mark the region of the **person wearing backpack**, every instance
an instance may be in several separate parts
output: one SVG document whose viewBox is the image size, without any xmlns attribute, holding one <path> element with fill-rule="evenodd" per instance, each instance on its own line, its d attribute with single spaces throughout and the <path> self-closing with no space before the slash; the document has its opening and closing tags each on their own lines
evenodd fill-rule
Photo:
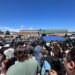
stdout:
<svg viewBox="0 0 75 75">
<path fill-rule="evenodd" d="M 42 53 L 43 57 L 41 61 L 41 75 L 51 75 L 49 74 L 51 70 L 51 66 L 49 62 L 48 64 L 48 61 L 44 59 L 47 57 L 47 52 L 48 54 L 47 50 L 42 50 Z"/>
</svg>

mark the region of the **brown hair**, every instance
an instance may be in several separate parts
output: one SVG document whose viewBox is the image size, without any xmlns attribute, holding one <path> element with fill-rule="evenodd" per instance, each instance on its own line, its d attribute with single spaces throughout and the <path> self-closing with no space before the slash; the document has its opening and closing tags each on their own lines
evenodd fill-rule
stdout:
<svg viewBox="0 0 75 75">
<path fill-rule="evenodd" d="M 71 60 L 75 62 L 75 48 L 72 48 L 67 55 L 67 59 L 70 63 Z"/>
<path fill-rule="evenodd" d="M 42 55 L 47 55 L 48 53 L 48 51 L 43 49 L 42 52 L 41 50 Z"/>
<path fill-rule="evenodd" d="M 54 44 L 53 47 L 53 51 L 55 56 L 58 56 L 60 52 L 60 47 L 57 46 L 59 45 Z"/>
<path fill-rule="evenodd" d="M 28 55 L 27 51 L 22 45 L 18 45 L 15 49 L 14 55 L 15 54 L 17 60 L 19 61 L 23 61 L 27 59 L 28 59 Z"/>
<path fill-rule="evenodd" d="M 4 65 L 5 65 L 5 69 L 8 70 L 9 67 L 14 64 L 12 60 L 13 59 L 7 59 L 3 61 Z"/>
</svg>

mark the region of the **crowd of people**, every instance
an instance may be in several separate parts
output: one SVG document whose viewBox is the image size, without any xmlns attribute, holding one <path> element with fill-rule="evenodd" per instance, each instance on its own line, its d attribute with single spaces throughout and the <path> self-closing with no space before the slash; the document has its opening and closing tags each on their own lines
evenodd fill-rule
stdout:
<svg viewBox="0 0 75 75">
<path fill-rule="evenodd" d="M 47 42 L 37 39 L 39 40 L 37 40 L 33 42 L 27 40 L 27 42 L 21 41 L 14 43 L 16 42 L 9 43 L 11 44 L 6 44 L 2 45 L 0 41 L 0 75 L 75 75 L 75 42 L 74 40 L 64 41 L 51 41 Z"/>
</svg>

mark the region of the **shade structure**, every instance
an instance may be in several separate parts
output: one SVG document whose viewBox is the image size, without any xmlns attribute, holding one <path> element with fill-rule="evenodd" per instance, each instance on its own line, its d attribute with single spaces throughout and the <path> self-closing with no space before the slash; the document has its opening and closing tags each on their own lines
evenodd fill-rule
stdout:
<svg viewBox="0 0 75 75">
<path fill-rule="evenodd" d="M 55 40 L 60 41 L 64 41 L 66 39 L 64 37 L 60 36 L 46 36 L 42 37 L 42 40 L 46 42 L 53 41 L 57 41 Z"/>
</svg>

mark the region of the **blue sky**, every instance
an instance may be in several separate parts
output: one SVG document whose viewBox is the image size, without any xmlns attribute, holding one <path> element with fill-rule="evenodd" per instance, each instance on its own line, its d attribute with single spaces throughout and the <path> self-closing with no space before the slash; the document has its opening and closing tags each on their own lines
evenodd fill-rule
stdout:
<svg viewBox="0 0 75 75">
<path fill-rule="evenodd" d="M 21 30 L 27 29 L 26 30 L 30 29 L 28 30 L 39 29 L 68 29 L 70 31 L 75 31 L 75 0 L 0 0 L 0 29 L 5 30 L 3 29 L 8 30 L 14 31 Z"/>
</svg>

